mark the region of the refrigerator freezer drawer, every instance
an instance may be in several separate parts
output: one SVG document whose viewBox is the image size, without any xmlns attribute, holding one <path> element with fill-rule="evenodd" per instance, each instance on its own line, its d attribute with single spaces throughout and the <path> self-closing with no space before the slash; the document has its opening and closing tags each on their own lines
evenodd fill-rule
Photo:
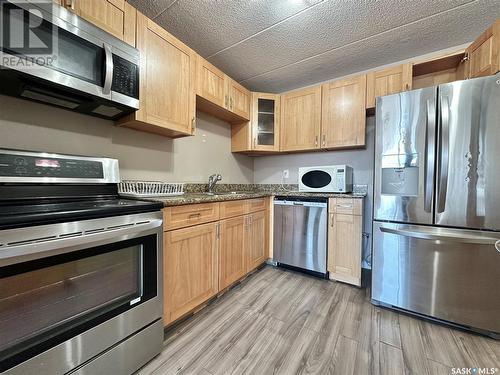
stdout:
<svg viewBox="0 0 500 375">
<path fill-rule="evenodd" d="M 374 222 L 374 236 L 372 286 L 372 300 L 439 319 L 489 332 L 500 333 L 500 271 L 500 233 L 388 223 Z"/>
</svg>

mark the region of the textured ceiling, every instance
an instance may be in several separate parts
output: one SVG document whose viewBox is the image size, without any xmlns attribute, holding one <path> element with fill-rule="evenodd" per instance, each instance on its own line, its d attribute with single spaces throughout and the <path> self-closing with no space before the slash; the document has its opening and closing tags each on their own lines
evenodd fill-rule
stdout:
<svg viewBox="0 0 500 375">
<path fill-rule="evenodd" d="M 257 91 L 281 92 L 357 72 L 469 42 L 476 37 L 500 15 L 500 0 L 226 0 L 129 0 L 133 5 L 232 77 L 250 89 Z"/>
</svg>

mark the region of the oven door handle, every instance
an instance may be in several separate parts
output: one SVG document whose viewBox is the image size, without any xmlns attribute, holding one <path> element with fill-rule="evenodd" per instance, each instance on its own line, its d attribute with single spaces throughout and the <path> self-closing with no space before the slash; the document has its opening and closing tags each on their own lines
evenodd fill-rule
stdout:
<svg viewBox="0 0 500 375">
<path fill-rule="evenodd" d="M 89 248 L 138 237 L 142 235 L 153 234 L 157 232 L 161 233 L 162 219 L 154 219 L 141 223 L 135 223 L 111 227 L 101 231 L 92 233 L 84 233 L 70 237 L 56 237 L 38 241 L 2 246 L 0 253 L 0 267 L 23 262 L 71 252 L 87 248 Z"/>
</svg>

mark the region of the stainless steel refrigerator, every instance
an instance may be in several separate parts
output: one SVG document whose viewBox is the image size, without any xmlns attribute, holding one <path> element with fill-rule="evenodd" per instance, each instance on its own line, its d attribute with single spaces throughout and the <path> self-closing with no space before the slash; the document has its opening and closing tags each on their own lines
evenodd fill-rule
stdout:
<svg viewBox="0 0 500 375">
<path fill-rule="evenodd" d="M 500 334 L 500 73 L 495 76 L 455 82 L 378 98 L 376 105 L 376 127 L 372 283 L 372 302 L 457 325 L 499 338 Z"/>
</svg>

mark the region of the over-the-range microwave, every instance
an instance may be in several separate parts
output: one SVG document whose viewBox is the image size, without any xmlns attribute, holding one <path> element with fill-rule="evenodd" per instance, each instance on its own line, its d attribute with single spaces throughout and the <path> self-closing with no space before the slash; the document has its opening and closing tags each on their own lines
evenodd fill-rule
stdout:
<svg viewBox="0 0 500 375">
<path fill-rule="evenodd" d="M 345 193 L 352 192 L 353 185 L 352 180 L 352 167 L 345 165 L 333 165 L 331 166 L 326 166 L 304 167 L 299 168 L 299 191 L 310 192 L 324 192 Z"/>
<path fill-rule="evenodd" d="M 139 51 L 126 43 L 51 1 L 29 0 L 18 1 L 10 0 L 0 0 L 0 15 L 1 25 L 0 36 L 0 94 L 18 97 L 98 117 L 114 120 L 139 109 L 139 74 L 140 58 Z"/>
</svg>

